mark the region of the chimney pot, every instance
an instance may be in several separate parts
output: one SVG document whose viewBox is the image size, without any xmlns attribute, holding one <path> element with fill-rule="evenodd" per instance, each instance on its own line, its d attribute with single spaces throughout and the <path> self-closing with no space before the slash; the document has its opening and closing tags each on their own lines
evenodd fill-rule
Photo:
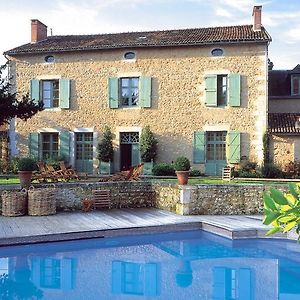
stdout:
<svg viewBox="0 0 300 300">
<path fill-rule="evenodd" d="M 253 14 L 252 12 L 253 20 L 253 30 L 256 31 L 261 31 L 262 26 L 261 22 L 262 16 L 262 7 L 261 5 L 259 6 L 254 6 L 253 9 Z"/>
<path fill-rule="evenodd" d="M 32 19 L 31 22 L 31 43 L 36 43 L 43 40 L 47 39 L 47 26 L 38 20 L 36 19 Z"/>
</svg>

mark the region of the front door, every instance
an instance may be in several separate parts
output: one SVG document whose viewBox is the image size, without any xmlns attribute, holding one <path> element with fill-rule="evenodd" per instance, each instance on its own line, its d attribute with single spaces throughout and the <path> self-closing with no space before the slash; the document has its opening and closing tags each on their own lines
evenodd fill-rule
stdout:
<svg viewBox="0 0 300 300">
<path fill-rule="evenodd" d="M 225 131 L 221 131 L 219 132 L 207 132 L 206 137 L 206 157 L 205 170 L 205 174 L 211 176 L 221 176 L 223 167 L 226 165 L 226 138 L 227 132 Z"/>
<path fill-rule="evenodd" d="M 120 168 L 122 170 L 126 170 L 130 169 L 130 167 L 138 165 L 140 163 L 139 142 L 139 133 L 137 132 L 122 132 L 124 133 L 120 133 L 120 163 L 121 161 Z"/>
<path fill-rule="evenodd" d="M 91 132 L 82 132 L 78 133 L 75 133 L 75 167 L 78 172 L 84 172 L 90 174 L 94 173 L 93 172 L 93 133 Z"/>
</svg>

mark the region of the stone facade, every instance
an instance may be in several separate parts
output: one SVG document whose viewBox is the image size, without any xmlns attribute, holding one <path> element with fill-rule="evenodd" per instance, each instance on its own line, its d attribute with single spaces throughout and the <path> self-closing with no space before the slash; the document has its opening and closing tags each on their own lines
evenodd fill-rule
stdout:
<svg viewBox="0 0 300 300">
<path fill-rule="evenodd" d="M 83 130 L 94 132 L 94 172 L 97 173 L 96 147 L 105 124 L 111 128 L 115 136 L 114 143 L 115 150 L 114 165 L 116 171 L 120 169 L 120 145 L 119 140 L 120 132 L 140 131 L 145 125 L 149 125 L 158 140 L 158 162 L 170 162 L 175 160 L 178 155 L 185 155 L 193 162 L 193 135 L 195 131 L 237 131 L 241 133 L 241 156 L 247 156 L 251 160 L 261 163 L 263 159 L 262 137 L 267 125 L 267 44 L 230 44 L 222 46 L 225 55 L 218 57 L 211 57 L 211 51 L 215 46 L 206 46 L 135 49 L 136 59 L 132 61 L 123 60 L 124 53 L 130 49 L 59 53 L 55 54 L 55 63 L 45 63 L 44 54 L 29 54 L 10 57 L 11 72 L 16 74 L 14 85 L 18 95 L 28 94 L 31 79 L 55 79 L 66 78 L 71 80 L 71 88 L 70 109 L 53 108 L 44 110 L 26 122 L 16 120 L 16 143 L 20 155 L 28 154 L 28 133 L 61 130 L 72 132 Z M 108 77 L 138 77 L 141 76 L 152 76 L 152 108 L 123 108 L 111 109 L 108 105 Z M 209 107 L 205 105 L 205 76 L 209 74 L 229 74 L 236 73 L 241 74 L 241 105 L 237 107 Z M 74 165 L 75 155 L 74 146 L 72 146 L 70 162 Z M 204 170 L 204 164 L 193 164 L 194 168 Z M 74 138 L 70 143 L 74 145 Z"/>
<path fill-rule="evenodd" d="M 262 193 L 270 188 L 270 185 L 254 184 L 232 184 L 206 185 L 204 184 L 192 186 L 180 186 L 173 184 L 154 182 L 108 182 L 104 183 L 71 183 L 57 184 L 55 188 L 57 211 L 69 211 L 80 210 L 82 206 L 81 200 L 85 198 L 92 199 L 92 190 L 99 189 L 107 189 L 111 191 L 111 208 L 132 208 L 153 207 L 171 211 L 183 215 L 226 215 L 259 214 L 263 214 L 263 204 Z M 0 194 L 5 190 L 17 190 L 17 185 L 0 186 Z M 287 191 L 287 185 L 272 186 L 283 191 Z M 39 185 L 37 188 L 49 187 L 49 185 Z M 0 207 L 2 206 L 0 198 Z"/>
</svg>

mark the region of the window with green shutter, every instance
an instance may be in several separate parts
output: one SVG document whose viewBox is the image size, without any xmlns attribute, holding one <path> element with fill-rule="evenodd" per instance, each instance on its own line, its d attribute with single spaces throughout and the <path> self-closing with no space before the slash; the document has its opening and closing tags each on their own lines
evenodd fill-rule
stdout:
<svg viewBox="0 0 300 300">
<path fill-rule="evenodd" d="M 30 80 L 30 97 L 35 100 L 35 102 L 42 100 L 45 108 L 54 108 L 58 107 L 68 109 L 70 108 L 70 91 L 71 81 L 68 79 L 56 79 L 52 80 Z"/>
<path fill-rule="evenodd" d="M 152 84 L 152 78 L 148 76 L 143 76 L 141 77 L 140 78 L 140 88 L 139 93 L 140 97 L 140 106 L 143 107 L 150 108 L 151 106 L 151 102 Z"/>
<path fill-rule="evenodd" d="M 206 83 L 205 90 L 205 104 L 208 106 L 217 106 L 217 75 L 207 75 L 205 78 L 205 85 Z"/>
<path fill-rule="evenodd" d="M 194 132 L 194 136 L 193 151 L 193 162 L 196 163 L 204 163 L 205 161 L 205 142 L 206 144 L 205 132 Z"/>
<path fill-rule="evenodd" d="M 109 108 L 118 108 L 119 106 L 119 82 L 118 78 L 109 78 L 108 81 L 108 98 Z"/>
<path fill-rule="evenodd" d="M 233 132 L 229 132 L 227 138 L 228 143 L 227 146 L 228 151 L 227 152 L 227 161 L 230 163 L 238 163 L 240 162 L 241 152 L 241 136 L 240 132 L 235 132 L 237 131 Z"/>
</svg>

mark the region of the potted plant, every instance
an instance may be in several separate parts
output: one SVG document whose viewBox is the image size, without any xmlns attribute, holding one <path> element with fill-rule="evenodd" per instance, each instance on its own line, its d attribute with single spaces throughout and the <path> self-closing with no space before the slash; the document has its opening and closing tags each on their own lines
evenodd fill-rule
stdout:
<svg viewBox="0 0 300 300">
<path fill-rule="evenodd" d="M 112 165 L 113 157 L 113 145 L 112 141 L 113 137 L 112 133 L 109 127 L 105 126 L 102 140 L 98 143 L 98 148 L 99 170 L 100 174 L 111 174 L 113 163 Z"/>
<path fill-rule="evenodd" d="M 183 156 L 181 156 L 177 158 L 174 164 L 174 168 L 176 172 L 177 177 L 179 185 L 185 185 L 188 183 L 188 179 L 190 168 L 190 163 L 189 159 Z"/>
<path fill-rule="evenodd" d="M 146 175 L 152 175 L 153 163 L 157 154 L 157 141 L 154 136 L 150 129 L 150 125 L 146 125 L 142 130 L 140 138 L 140 149 L 141 159 L 144 164 L 143 174 Z"/>
<path fill-rule="evenodd" d="M 20 159 L 19 160 L 17 163 L 17 167 L 21 185 L 22 187 L 27 188 L 29 187 L 31 183 L 31 179 L 33 171 L 36 170 L 36 162 L 33 158 L 29 157 L 25 157 Z"/>
</svg>

